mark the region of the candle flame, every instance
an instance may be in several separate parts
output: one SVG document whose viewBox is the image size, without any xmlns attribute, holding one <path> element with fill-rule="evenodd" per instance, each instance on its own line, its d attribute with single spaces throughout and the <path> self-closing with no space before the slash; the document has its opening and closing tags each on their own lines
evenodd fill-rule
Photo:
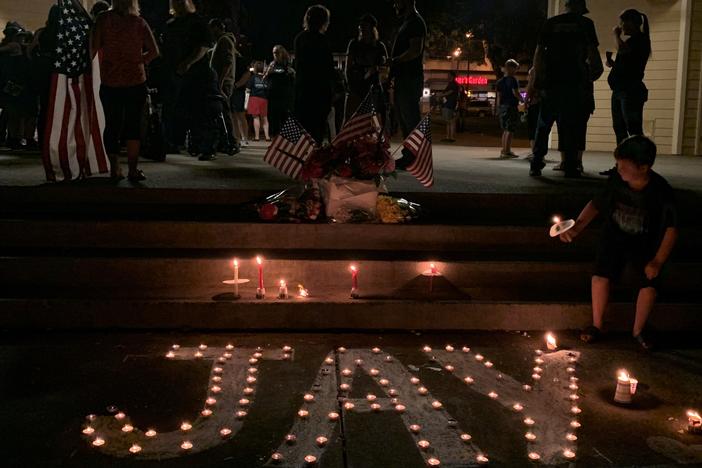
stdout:
<svg viewBox="0 0 702 468">
<path fill-rule="evenodd" d="M 235 258 L 233 261 L 233 265 L 234 267 L 238 267 L 238 259 Z"/>
<path fill-rule="evenodd" d="M 561 222 L 561 218 L 558 216 L 554 216 L 552 219 L 553 223 L 556 224 L 560 223 Z"/>
<path fill-rule="evenodd" d="M 257 256 L 256 259 L 256 261 L 258 265 L 262 265 L 263 260 L 261 256 Z"/>
<path fill-rule="evenodd" d="M 700 419 L 701 417 L 699 413 L 699 412 L 692 410 L 688 410 L 687 412 L 687 416 L 690 418 Z"/>
<path fill-rule="evenodd" d="M 625 370 L 623 369 L 618 371 L 618 378 L 619 380 L 628 381 L 630 378 L 629 373 Z"/>
<path fill-rule="evenodd" d="M 352 272 L 356 272 L 358 270 L 356 265 L 352 265 L 349 267 Z"/>
<path fill-rule="evenodd" d="M 555 336 L 551 333 L 548 333 L 546 336 L 546 340 L 548 345 L 554 347 L 556 347 L 557 343 Z"/>
<path fill-rule="evenodd" d="M 280 287 L 285 287 L 286 285 L 286 283 L 284 279 L 281 279 L 280 282 Z"/>
<path fill-rule="evenodd" d="M 309 293 L 307 289 L 306 290 L 302 284 L 298 284 L 299 296 L 302 297 L 308 297 L 309 295 Z"/>
</svg>

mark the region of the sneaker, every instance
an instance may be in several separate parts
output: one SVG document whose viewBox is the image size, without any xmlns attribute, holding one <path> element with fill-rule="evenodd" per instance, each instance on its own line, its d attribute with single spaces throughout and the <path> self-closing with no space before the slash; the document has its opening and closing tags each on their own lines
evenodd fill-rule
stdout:
<svg viewBox="0 0 702 468">
<path fill-rule="evenodd" d="M 240 146 L 243 147 L 248 147 L 249 145 L 249 141 L 247 139 L 243 139 L 242 141 L 241 139 Z"/>
<path fill-rule="evenodd" d="M 203 154 L 197 159 L 200 161 L 214 161 L 216 158 L 214 154 Z"/>
<path fill-rule="evenodd" d="M 500 155 L 500 159 L 514 159 L 519 157 L 515 154 L 511 152 L 509 153 L 501 153 Z"/>
<path fill-rule="evenodd" d="M 533 162 L 530 168 L 530 170 L 529 175 L 533 177 L 540 177 L 542 174 L 542 169 L 546 166 L 544 165 L 546 164 L 542 163 L 539 165 L 535 165 Z"/>
</svg>

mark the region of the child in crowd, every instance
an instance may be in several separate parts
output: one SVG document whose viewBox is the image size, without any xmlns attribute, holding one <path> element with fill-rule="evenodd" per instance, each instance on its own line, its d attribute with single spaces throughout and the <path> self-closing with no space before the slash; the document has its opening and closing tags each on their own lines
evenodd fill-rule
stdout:
<svg viewBox="0 0 702 468">
<path fill-rule="evenodd" d="M 518 108 L 519 103 L 523 101 L 522 97 L 519 91 L 519 83 L 514 76 L 519 68 L 519 63 L 513 59 L 508 59 L 503 68 L 505 75 L 496 83 L 497 95 L 496 112 L 503 132 L 502 139 L 502 149 L 500 158 L 505 159 L 510 159 L 519 157 L 512 152 L 512 145 L 513 135 L 516 130 L 520 120 Z"/>
<path fill-rule="evenodd" d="M 582 340 L 589 343 L 597 340 L 602 333 L 604 313 L 608 303 L 611 282 L 619 277 L 627 263 L 634 266 L 638 290 L 633 336 L 644 349 L 648 350 L 653 347 L 645 328 L 647 320 L 654 306 L 659 287 L 661 271 L 669 258 L 676 241 L 678 233 L 673 190 L 664 178 L 652 170 L 657 150 L 653 141 L 643 136 L 632 136 L 621 143 L 615 151 L 617 170 L 610 178 L 604 191 L 587 204 L 579 216 L 574 227 L 560 236 L 562 241 L 571 242 L 600 212 L 605 216 L 605 221 L 592 282 L 593 325 L 585 329 L 580 336 Z"/>
</svg>

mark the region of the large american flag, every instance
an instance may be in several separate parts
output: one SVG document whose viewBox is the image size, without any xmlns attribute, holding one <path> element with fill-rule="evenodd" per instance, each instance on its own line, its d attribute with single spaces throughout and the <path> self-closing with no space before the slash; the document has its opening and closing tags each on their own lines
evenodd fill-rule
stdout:
<svg viewBox="0 0 702 468">
<path fill-rule="evenodd" d="M 276 168 L 293 179 L 298 179 L 303 167 L 309 156 L 311 151 L 315 145 L 315 141 L 293 117 L 289 117 L 284 124 L 279 135 L 275 138 L 269 147 L 264 157 L 264 161 Z"/>
<path fill-rule="evenodd" d="M 434 183 L 433 170 L 432 137 L 431 139 L 431 123 L 430 116 L 428 113 L 420 122 L 416 128 L 412 131 L 403 144 L 415 157 L 414 161 L 407 167 L 407 171 L 413 175 L 426 187 L 432 187 Z"/>
<path fill-rule="evenodd" d="M 340 132 L 332 141 L 332 146 L 340 146 L 359 138 L 372 133 L 379 133 L 381 129 L 380 124 L 373 102 L 373 87 L 371 89 L 359 107 L 349 120 L 345 123 Z"/>
<path fill-rule="evenodd" d="M 57 47 L 55 52 L 54 72 L 52 76 L 46 126 L 43 145 L 43 159 L 47 181 L 71 180 L 90 175 L 109 172 L 110 166 L 103 142 L 103 132 L 105 123 L 104 114 L 99 96 L 100 84 L 99 63 L 97 59 L 91 60 L 89 42 L 91 23 L 90 17 L 80 4 L 74 0 L 58 0 L 59 13 L 57 31 Z"/>
</svg>

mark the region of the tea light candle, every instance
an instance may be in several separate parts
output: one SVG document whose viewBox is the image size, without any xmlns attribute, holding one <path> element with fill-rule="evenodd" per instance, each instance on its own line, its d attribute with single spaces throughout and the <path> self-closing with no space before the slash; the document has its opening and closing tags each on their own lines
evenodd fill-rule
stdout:
<svg viewBox="0 0 702 468">
<path fill-rule="evenodd" d="M 278 463 L 284 460 L 284 456 L 280 453 L 276 452 L 271 455 L 271 459 L 272 459 L 274 463 Z"/>
<path fill-rule="evenodd" d="M 476 354 L 475 356 L 475 360 L 480 362 L 484 360 L 484 356 L 480 354 Z"/>
<path fill-rule="evenodd" d="M 254 357 L 253 357 L 251 358 L 250 358 L 248 362 L 250 363 L 248 364 L 254 365 L 258 363 L 258 359 Z"/>
<path fill-rule="evenodd" d="M 220 386 L 215 385 L 213 386 L 212 386 L 210 390 L 214 393 L 221 393 L 222 390 Z"/>
<path fill-rule="evenodd" d="M 698 412 L 694 410 L 688 410 L 686 414 L 688 419 L 688 432 L 696 434 L 702 433 L 702 418 Z"/>
<path fill-rule="evenodd" d="M 493 363 L 491 361 L 487 361 L 484 363 L 485 367 L 490 368 L 494 367 L 493 366 Z"/>
<path fill-rule="evenodd" d="M 535 374 L 532 374 L 532 378 L 533 380 L 537 380 L 537 381 L 541 379 L 541 375 L 537 373 L 533 373 Z"/>
<path fill-rule="evenodd" d="M 533 441 L 536 440 L 537 437 L 536 436 L 533 432 L 528 432 L 525 434 L 525 438 L 529 441 Z"/>
<path fill-rule="evenodd" d="M 155 437 L 157 434 L 157 433 L 154 429 L 150 429 L 145 432 L 145 436 L 151 438 Z"/>
<path fill-rule="evenodd" d="M 480 454 L 476 456 L 476 461 L 480 464 L 485 464 L 489 463 L 489 461 L 488 457 L 482 454 Z"/>
<path fill-rule="evenodd" d="M 537 453 L 535 452 L 531 452 L 528 454 L 528 458 L 531 460 L 536 461 L 540 460 L 541 456 Z"/>
<path fill-rule="evenodd" d="M 375 412 L 379 412 L 381 409 L 381 405 L 377 403 L 372 403 L 370 406 L 371 410 Z"/>
<path fill-rule="evenodd" d="M 492 391 L 488 393 L 488 396 L 492 399 L 497 399 L 499 395 L 496 392 Z"/>
<path fill-rule="evenodd" d="M 201 358 L 203 357 L 203 353 L 201 351 L 197 351 L 194 353 L 194 357 L 197 358 Z"/>
<path fill-rule="evenodd" d="M 337 348 L 337 351 L 341 354 L 342 354 L 346 353 L 347 349 L 346 348 L 342 346 L 342 347 Z"/>
<path fill-rule="evenodd" d="M 464 442 L 468 442 L 472 440 L 472 436 L 471 435 L 466 433 L 462 433 L 460 436 L 460 439 Z"/>
<path fill-rule="evenodd" d="M 166 355 L 167 358 L 172 359 L 175 357 L 175 353 L 172 351 L 168 351 Z"/>
<path fill-rule="evenodd" d="M 538 349 L 534 351 L 537 356 L 541 356 L 543 355 L 543 351 L 539 349 Z"/>
<path fill-rule="evenodd" d="M 247 415 L 248 414 L 247 411 L 241 410 L 235 412 L 235 417 L 238 419 L 244 419 Z"/>
<path fill-rule="evenodd" d="M 378 376 L 380 373 L 379 369 L 373 368 L 369 370 L 369 374 L 372 376 Z"/>
<path fill-rule="evenodd" d="M 574 420 L 570 422 L 570 427 L 576 429 L 581 427 L 581 424 L 576 420 Z"/>
<path fill-rule="evenodd" d="M 363 365 L 363 360 L 361 359 L 357 359 L 354 361 L 356 365 L 357 366 L 359 367 Z"/>
<path fill-rule="evenodd" d="M 627 404 L 631 403 L 633 394 L 635 394 L 637 381 L 631 378 L 626 370 L 620 370 L 618 374 L 617 383 L 614 399 L 615 402 L 623 404 Z"/>
<path fill-rule="evenodd" d="M 226 350 L 230 351 L 234 349 L 234 346 L 230 343 L 231 344 L 227 344 L 225 347 Z"/>
<path fill-rule="evenodd" d="M 232 353 L 228 352 L 224 352 L 226 353 L 223 353 L 223 357 L 226 359 L 231 359 L 232 357 Z"/>
<path fill-rule="evenodd" d="M 173 350 L 177 350 L 180 349 L 180 345 L 178 344 L 173 344 L 172 347 Z"/>
<path fill-rule="evenodd" d="M 425 440 L 419 440 L 417 443 L 418 447 L 422 449 L 423 450 L 428 450 L 431 445 L 429 441 Z"/>
<path fill-rule="evenodd" d="M 129 424 L 124 424 L 126 425 L 122 426 L 121 431 L 127 433 L 131 432 L 135 429 L 134 428 L 133 426 Z"/>
<path fill-rule="evenodd" d="M 386 363 L 387 362 L 391 362 L 393 361 L 393 357 L 389 355 L 388 354 L 385 358 Z"/>
<path fill-rule="evenodd" d="M 376 400 L 377 399 L 376 395 L 372 394 L 367 394 L 366 399 L 368 400 L 366 401 L 372 402 Z"/>
<path fill-rule="evenodd" d="M 293 348 L 292 347 L 288 345 L 284 345 L 282 348 L 282 351 L 285 353 L 289 353 L 291 352 Z"/>
<path fill-rule="evenodd" d="M 396 412 L 400 413 L 404 413 L 406 410 L 406 406 L 401 404 L 397 404 L 395 407 Z"/>
<path fill-rule="evenodd" d="M 571 374 L 576 372 L 576 369 L 573 367 L 567 367 L 566 370 L 567 373 L 571 373 Z"/>
<path fill-rule="evenodd" d="M 569 397 L 569 398 L 571 401 L 575 401 L 579 399 L 579 396 L 576 394 L 571 394 Z"/>
<path fill-rule="evenodd" d="M 184 431 L 189 431 L 191 428 L 192 430 L 192 425 L 188 422 L 183 422 L 180 427 L 181 430 Z"/>
<path fill-rule="evenodd" d="M 422 351 L 426 353 L 430 353 L 432 350 L 432 348 L 430 346 L 426 345 L 422 348 Z"/>
<path fill-rule="evenodd" d="M 569 386 L 569 389 L 574 391 L 579 389 L 579 386 L 577 384 L 573 383 L 572 382 Z"/>
<path fill-rule="evenodd" d="M 381 349 L 377 347 L 375 347 L 370 350 L 375 354 L 379 354 L 381 353 Z"/>
<path fill-rule="evenodd" d="M 528 417 L 523 420 L 523 421 L 525 425 L 529 426 L 533 426 L 535 423 L 534 419 L 530 418 L 532 417 Z"/>
<path fill-rule="evenodd" d="M 539 373 L 539 374 L 543 372 L 543 369 L 542 368 L 537 366 L 538 367 L 534 367 L 533 370 L 535 373 Z"/>
<path fill-rule="evenodd" d="M 339 413 L 335 412 L 331 412 L 329 413 L 328 414 L 328 420 L 334 422 L 338 420 L 340 416 Z"/>
<path fill-rule="evenodd" d="M 184 450 L 188 450 L 192 449 L 193 445 L 190 441 L 185 441 L 179 446 Z"/>
<path fill-rule="evenodd" d="M 129 448 L 129 452 L 133 454 L 135 454 L 141 452 L 142 448 L 137 444 L 131 444 L 133 445 Z"/>
<path fill-rule="evenodd" d="M 346 383 L 343 383 L 339 385 L 339 389 L 342 391 L 346 392 L 350 390 L 351 386 L 350 385 Z"/>
<path fill-rule="evenodd" d="M 122 412 L 119 412 L 114 415 L 114 418 L 118 420 L 122 420 L 125 419 L 126 415 L 126 414 Z"/>
<path fill-rule="evenodd" d="M 472 384 L 474 383 L 474 379 L 472 377 L 468 376 L 467 376 L 463 379 L 466 384 Z"/>
<path fill-rule="evenodd" d="M 240 406 L 247 406 L 250 404 L 250 400 L 246 398 L 243 398 L 239 400 L 238 403 Z"/>
<path fill-rule="evenodd" d="M 396 389 L 392 388 L 390 389 L 389 389 L 388 393 L 391 397 L 395 397 L 398 396 L 399 392 Z"/>
<path fill-rule="evenodd" d="M 287 285 L 284 279 L 281 279 L 279 283 L 279 287 L 278 296 L 279 299 L 287 299 L 289 298 Z"/>
<path fill-rule="evenodd" d="M 324 436 L 320 436 L 316 438 L 316 443 L 319 447 L 323 447 L 327 444 L 328 440 L 328 438 Z"/>
<path fill-rule="evenodd" d="M 517 403 L 513 404 L 512 408 L 515 412 L 519 412 L 523 411 L 524 407 L 520 403 Z"/>
<path fill-rule="evenodd" d="M 246 382 L 250 384 L 252 384 L 256 383 L 257 380 L 256 377 L 252 376 L 248 376 L 246 379 Z"/>
<path fill-rule="evenodd" d="M 216 404 L 217 400 L 216 399 L 212 397 L 208 397 L 205 401 L 206 404 L 208 405 L 212 405 Z"/>
<path fill-rule="evenodd" d="M 293 434 L 287 434 L 285 437 L 285 442 L 289 445 L 293 445 L 296 441 L 297 439 L 295 435 Z"/>
<path fill-rule="evenodd" d="M 313 455 L 306 455 L 304 458 L 305 463 L 309 464 L 307 465 L 312 465 L 316 463 L 317 462 L 317 458 Z"/>
<path fill-rule="evenodd" d="M 201 411 L 201 415 L 204 417 L 208 417 L 212 415 L 213 414 L 212 410 L 208 409 L 204 409 Z"/>
<path fill-rule="evenodd" d="M 82 431 L 83 434 L 88 435 L 92 435 L 95 431 L 93 427 L 89 426 L 86 426 Z"/>
<path fill-rule="evenodd" d="M 440 466 L 441 463 L 439 459 L 433 457 L 428 459 L 427 460 L 427 465 L 433 467 Z"/>
<path fill-rule="evenodd" d="M 555 336 L 551 333 L 547 333 L 545 336 L 547 348 L 550 351 L 555 351 L 557 348 L 557 341 Z"/>
<path fill-rule="evenodd" d="M 449 364 L 450 365 L 446 365 L 444 368 L 447 372 L 451 373 L 455 370 L 454 366 Z"/>
<path fill-rule="evenodd" d="M 573 442 L 578 440 L 578 438 L 575 434 L 569 433 L 565 437 L 567 441 Z"/>
<path fill-rule="evenodd" d="M 463 347 L 462 348 L 462 352 L 465 353 L 469 353 L 471 349 L 470 347 L 465 346 Z"/>
<path fill-rule="evenodd" d="M 534 359 L 534 362 L 538 365 L 540 365 L 544 363 L 545 361 L 540 357 L 538 357 Z"/>
<path fill-rule="evenodd" d="M 433 401 L 431 404 L 432 407 L 437 410 L 441 409 L 443 406 L 441 402 L 437 401 Z"/>
<path fill-rule="evenodd" d="M 448 352 L 454 352 L 454 350 L 455 348 L 449 344 L 445 346 L 445 350 Z"/>
<path fill-rule="evenodd" d="M 563 452 L 563 456 L 568 459 L 572 459 L 576 456 L 575 452 L 569 449 L 565 449 Z"/>
<path fill-rule="evenodd" d="M 413 424 L 409 426 L 409 430 L 413 433 L 416 434 L 420 432 L 421 430 L 421 426 L 417 424 Z"/>
<path fill-rule="evenodd" d="M 428 389 L 422 386 L 423 387 L 419 387 L 417 390 L 419 394 L 424 396 L 428 394 Z"/>
<path fill-rule="evenodd" d="M 106 441 L 103 439 L 99 437 L 97 437 L 92 441 L 92 445 L 99 447 L 105 445 Z"/>
<path fill-rule="evenodd" d="M 341 375 L 347 377 L 351 376 L 353 373 L 350 369 L 346 368 L 345 368 L 341 371 Z"/>
<path fill-rule="evenodd" d="M 350 402 L 345 402 L 343 406 L 345 410 L 350 411 L 354 409 L 355 407 L 354 403 Z"/>
<path fill-rule="evenodd" d="M 315 400 L 315 396 L 312 394 L 310 394 L 308 393 L 303 396 L 304 401 L 309 402 L 307 403 L 312 402 Z"/>
<path fill-rule="evenodd" d="M 325 358 L 324 363 L 328 365 L 334 364 L 334 359 L 330 357 L 326 357 L 328 358 Z"/>
<path fill-rule="evenodd" d="M 252 395 L 255 391 L 253 388 L 249 387 L 245 387 L 243 390 L 244 395 Z"/>
<path fill-rule="evenodd" d="M 522 387 L 524 391 L 528 392 L 532 390 L 532 386 L 528 385 L 523 385 Z"/>
<path fill-rule="evenodd" d="M 299 410 L 297 414 L 301 419 L 305 419 L 309 416 L 309 412 L 306 410 L 303 409 Z"/>
<path fill-rule="evenodd" d="M 411 376 L 410 381 L 413 385 L 418 385 L 420 383 L 420 379 L 416 377 L 412 377 Z"/>
<path fill-rule="evenodd" d="M 574 414 L 579 414 L 583 411 L 577 406 L 573 406 L 571 409 L 571 413 Z"/>
<path fill-rule="evenodd" d="M 383 386 L 385 387 L 389 385 L 389 380 L 384 378 L 378 381 L 379 385 Z"/>
</svg>

